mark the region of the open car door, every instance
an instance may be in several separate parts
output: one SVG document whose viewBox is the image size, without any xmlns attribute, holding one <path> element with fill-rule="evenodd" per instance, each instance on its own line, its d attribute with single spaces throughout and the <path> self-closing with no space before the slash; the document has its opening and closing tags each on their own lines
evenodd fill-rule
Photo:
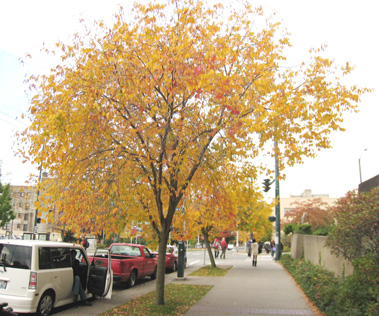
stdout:
<svg viewBox="0 0 379 316">
<path fill-rule="evenodd" d="M 104 262 L 95 260 L 98 255 L 96 250 L 94 255 L 93 255 L 89 273 L 88 284 L 88 292 L 89 292 L 96 296 L 104 297 L 110 299 L 112 294 L 113 280 L 113 272 L 111 268 L 111 257 L 108 250 L 106 255 L 102 254 L 101 257 L 108 257 L 107 266 L 100 266 L 98 265 Z"/>
</svg>

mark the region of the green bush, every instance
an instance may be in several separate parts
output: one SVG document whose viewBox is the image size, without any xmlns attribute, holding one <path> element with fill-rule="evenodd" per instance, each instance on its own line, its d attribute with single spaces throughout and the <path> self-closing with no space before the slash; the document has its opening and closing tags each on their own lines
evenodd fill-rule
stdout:
<svg viewBox="0 0 379 316">
<path fill-rule="evenodd" d="M 288 224 L 283 227 L 283 232 L 284 230 L 285 235 L 289 235 L 289 234 L 294 232 L 297 226 L 298 225 L 294 223 L 290 223 Z"/>
<path fill-rule="evenodd" d="M 333 227 L 331 226 L 327 226 L 323 227 L 319 227 L 315 229 L 312 233 L 314 235 L 320 235 L 325 236 L 330 235 L 328 234 L 332 231 Z"/>
<path fill-rule="evenodd" d="M 312 226 L 309 224 L 304 224 L 296 226 L 295 233 L 302 234 L 312 234 L 312 228 L 311 230 Z"/>
<path fill-rule="evenodd" d="M 366 258 L 358 260 L 354 262 L 355 273 L 345 278 L 337 277 L 332 273 L 303 260 L 291 259 L 290 255 L 283 255 L 281 259 L 281 263 L 294 278 L 301 287 L 310 300 L 322 311 L 328 316 L 346 315 L 353 316 L 373 316 L 379 314 L 378 293 L 378 269 L 373 258 Z"/>
</svg>

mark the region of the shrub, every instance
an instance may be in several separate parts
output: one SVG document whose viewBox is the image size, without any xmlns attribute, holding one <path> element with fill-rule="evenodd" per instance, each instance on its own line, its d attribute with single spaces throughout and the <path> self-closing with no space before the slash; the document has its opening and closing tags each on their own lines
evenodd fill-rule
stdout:
<svg viewBox="0 0 379 316">
<path fill-rule="evenodd" d="M 378 293 L 378 281 L 379 269 L 372 258 L 368 257 L 354 261 L 355 273 L 349 276 L 344 279 L 336 276 L 332 273 L 303 260 L 293 259 L 288 255 L 283 255 L 281 259 L 281 263 L 294 278 L 301 287 L 310 300 L 322 311 L 328 316 L 346 315 L 353 316 L 373 316 L 379 314 Z"/>
<path fill-rule="evenodd" d="M 289 235 L 289 234 L 294 232 L 297 226 L 298 225 L 294 223 L 290 223 L 286 225 L 283 228 L 284 233 L 287 235 Z"/>
<path fill-rule="evenodd" d="M 330 247 L 334 254 L 341 255 L 350 261 L 369 255 L 374 255 L 373 259 L 379 264 L 379 233 L 379 188 L 375 188 L 368 192 L 359 194 L 355 192 L 348 192 L 345 197 L 338 200 L 333 210 L 337 223 L 332 231 L 327 238 L 326 245 Z"/>
<path fill-rule="evenodd" d="M 332 231 L 333 227 L 331 226 L 327 226 L 323 227 L 319 227 L 315 229 L 312 233 L 314 235 L 320 235 L 325 236 L 330 235 L 328 234 Z"/>
<path fill-rule="evenodd" d="M 312 232 L 312 228 L 311 230 L 312 226 L 309 224 L 301 224 L 303 225 L 298 225 L 296 228 L 295 233 L 302 234 L 311 234 Z"/>
</svg>

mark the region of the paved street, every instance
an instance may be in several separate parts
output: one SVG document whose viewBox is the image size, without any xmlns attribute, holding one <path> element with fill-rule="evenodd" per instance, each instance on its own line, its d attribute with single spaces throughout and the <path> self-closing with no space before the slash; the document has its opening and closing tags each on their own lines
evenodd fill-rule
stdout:
<svg viewBox="0 0 379 316">
<path fill-rule="evenodd" d="M 281 265 L 272 260 L 270 255 L 263 254 L 259 256 L 257 267 L 252 267 L 251 258 L 247 257 L 246 253 L 238 252 L 235 249 L 226 253 L 226 259 L 217 259 L 216 264 L 234 267 L 223 277 L 198 277 L 188 276 L 188 274 L 204 265 L 209 264 L 208 255 L 201 250 L 188 253 L 188 266 L 185 270 L 185 280 L 176 281 L 176 273 L 166 274 L 166 283 L 173 282 L 191 284 L 205 284 L 214 286 L 212 290 L 187 312 L 186 316 L 217 315 L 251 315 L 255 316 L 286 315 L 315 315 L 298 289 Z M 94 306 L 86 307 L 74 304 L 56 311 L 53 315 L 62 316 L 72 316 L 76 315 L 87 316 L 95 316 L 145 293 L 155 290 L 155 281 L 151 281 L 147 278 L 131 289 L 114 288 L 112 300 L 103 299 L 92 302 Z"/>
</svg>

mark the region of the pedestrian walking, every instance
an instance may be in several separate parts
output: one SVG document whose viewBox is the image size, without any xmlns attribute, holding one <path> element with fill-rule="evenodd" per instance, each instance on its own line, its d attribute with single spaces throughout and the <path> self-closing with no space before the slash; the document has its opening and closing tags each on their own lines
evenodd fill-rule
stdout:
<svg viewBox="0 0 379 316">
<path fill-rule="evenodd" d="M 264 244 L 264 248 L 267 254 L 269 254 L 270 250 L 270 242 L 266 241 Z"/>
<path fill-rule="evenodd" d="M 273 240 L 271 240 L 270 246 L 272 259 L 274 256 L 276 248 L 275 245 L 275 241 Z"/>
<path fill-rule="evenodd" d="M 259 241 L 258 244 L 259 247 L 258 254 L 261 254 L 262 253 L 263 245 L 264 244 L 263 241 Z"/>
<path fill-rule="evenodd" d="M 218 258 L 220 250 L 220 243 L 218 239 L 219 238 L 215 238 L 213 245 L 214 250 L 214 254 L 215 258 Z"/>
<path fill-rule="evenodd" d="M 252 245 L 252 266 L 257 266 L 257 260 L 259 252 L 259 246 L 255 239 L 253 239 L 252 243 L 251 247 Z"/>
<path fill-rule="evenodd" d="M 220 256 L 220 260 L 221 258 L 225 259 L 225 256 L 227 248 L 227 244 L 225 240 L 225 237 L 223 237 L 221 243 L 220 242 L 221 248 L 221 250 L 222 252 Z"/>
<path fill-rule="evenodd" d="M 249 240 L 246 244 L 247 251 L 248 257 L 251 257 L 251 248 L 252 240 Z"/>
</svg>

